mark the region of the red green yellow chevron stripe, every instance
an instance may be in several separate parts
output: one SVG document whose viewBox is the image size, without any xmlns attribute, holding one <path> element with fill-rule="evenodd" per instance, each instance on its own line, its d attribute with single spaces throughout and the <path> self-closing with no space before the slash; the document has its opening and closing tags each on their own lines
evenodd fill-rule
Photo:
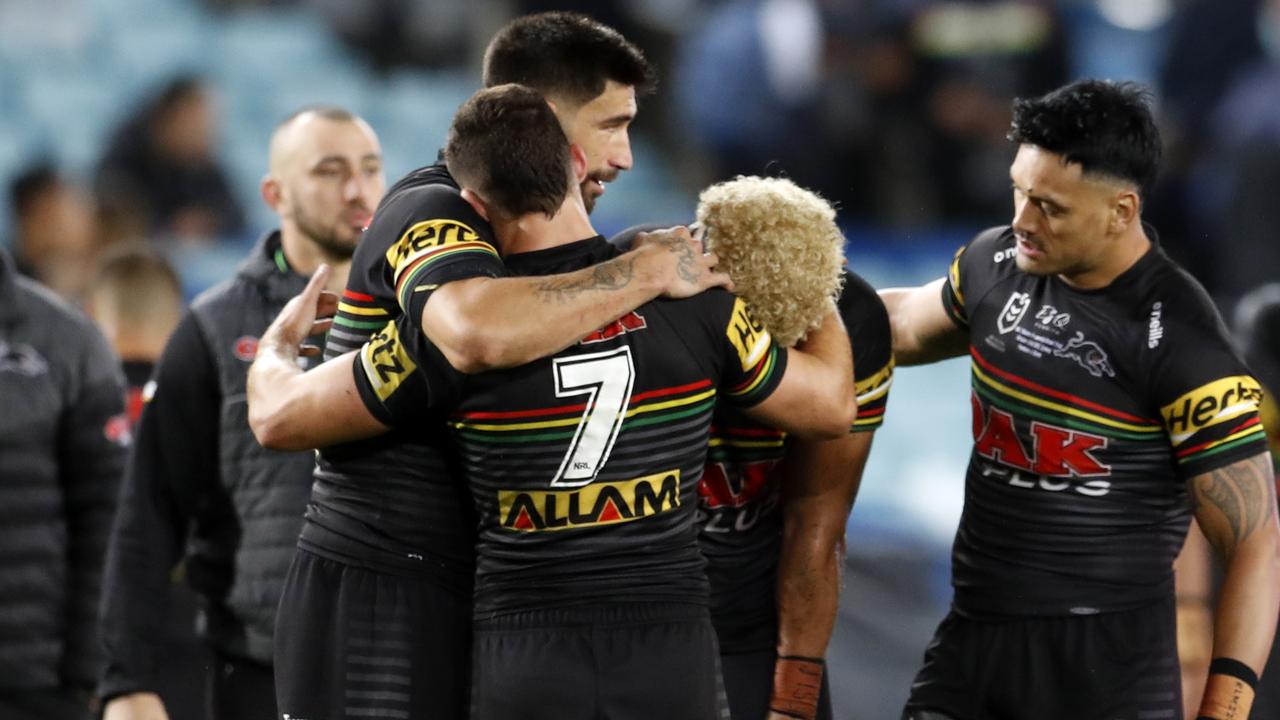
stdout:
<svg viewBox="0 0 1280 720">
<path fill-rule="evenodd" d="M 738 385 L 730 388 L 726 393 L 730 396 L 736 398 L 750 398 L 759 388 L 772 386 L 768 382 L 777 368 L 779 348 L 770 343 L 768 352 L 761 357 L 750 370 L 745 381 Z"/>
<path fill-rule="evenodd" d="M 1074 395 L 1046 387 L 993 366 L 971 345 L 973 382 L 975 391 L 990 402 L 1038 419 L 1117 438 L 1140 441 L 1164 440 L 1164 427 L 1159 421 L 1140 417 L 1096 403 Z"/>
<path fill-rule="evenodd" d="M 403 310 L 409 308 L 409 297 L 417 288 L 418 280 L 427 270 L 441 262 L 467 255 L 479 256 L 498 257 L 496 250 L 488 243 L 482 241 L 460 242 L 432 249 L 414 257 L 396 271 L 396 295 Z"/>
</svg>

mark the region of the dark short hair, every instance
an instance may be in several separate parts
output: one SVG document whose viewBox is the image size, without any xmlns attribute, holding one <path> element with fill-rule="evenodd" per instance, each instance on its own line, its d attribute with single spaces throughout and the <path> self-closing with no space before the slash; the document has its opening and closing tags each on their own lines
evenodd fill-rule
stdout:
<svg viewBox="0 0 1280 720">
<path fill-rule="evenodd" d="M 512 21 L 495 36 L 486 50 L 483 69 L 483 80 L 486 87 L 514 83 L 527 85 L 552 98 L 563 98 L 579 104 L 587 102 L 601 94 L 609 80 L 635 87 L 637 93 L 651 92 L 656 82 L 654 70 L 639 49 L 615 30 L 584 15 L 570 12 L 556 11 L 523 16 Z"/>
<path fill-rule="evenodd" d="M 51 163 L 42 161 L 29 166 L 12 179 L 9 186 L 9 199 L 13 213 L 17 218 L 26 215 L 41 196 L 61 186 L 63 182 L 57 170 Z"/>
<path fill-rule="evenodd" d="M 478 91 L 459 108 L 449 129 L 444 155 L 447 166 L 459 184 L 477 191 L 494 210 L 512 217 L 538 211 L 551 218 L 559 209 L 571 185 L 571 159 L 568 141 L 556 117 L 543 97 L 533 89 L 518 85 L 508 84 Z"/>
<path fill-rule="evenodd" d="M 1150 107 L 1152 94 L 1142 86 L 1132 82 L 1116 82 L 1090 79 L 1075 82 L 1036 98 L 1014 100 L 1013 119 L 1007 139 L 1020 144 L 1031 144 L 1063 157 L 1067 162 L 1081 164 L 1084 173 L 1110 177 L 1134 183 L 1144 195 L 1155 181 L 1161 159 L 1161 141 Z"/>
</svg>

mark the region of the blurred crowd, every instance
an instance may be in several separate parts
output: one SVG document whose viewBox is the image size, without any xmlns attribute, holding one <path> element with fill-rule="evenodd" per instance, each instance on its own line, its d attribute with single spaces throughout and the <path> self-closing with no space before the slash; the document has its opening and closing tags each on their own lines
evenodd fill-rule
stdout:
<svg viewBox="0 0 1280 720">
<path fill-rule="evenodd" d="M 354 3 L 325 0 L 207 0 L 217 11 L 243 5 L 295 5 L 314 11 L 377 72 L 410 67 L 425 72 L 474 66 L 492 27 L 514 14 L 556 8 L 584 10 L 639 41 L 663 72 L 656 94 L 644 101 L 636 132 L 652 139 L 660 156 L 641 159 L 667 167 L 690 195 L 711 182 L 743 173 L 785 175 L 837 202 L 845 226 L 880 229 L 906 236 L 938 227 L 972 231 L 1007 219 L 1010 205 L 1006 169 L 1012 151 L 1005 138 L 1011 98 L 1042 93 L 1072 79 L 1089 47 L 1090 24 L 1071 20 L 1109 3 L 1099 0 L 647 0 L 633 3 L 520 1 L 465 4 L 400 0 Z M 1280 249 L 1268 239 L 1278 211 L 1269 194 L 1280 171 L 1280 0 L 1146 0 L 1136 4 L 1168 9 L 1168 16 L 1151 32 L 1160 37 L 1149 80 L 1164 124 L 1166 165 L 1146 214 L 1172 255 L 1192 268 L 1224 307 L 1280 268 Z M 89 179 L 69 176 L 46 163 L 7 169 L 14 226 L 7 239 L 23 270 L 72 298 L 82 293 L 92 260 L 103 247 L 122 238 L 191 241 L 254 235 L 219 160 L 219 116 L 208 81 L 192 74 L 166 82 L 111 132 Z"/>
<path fill-rule="evenodd" d="M 466 3 L 407 0 L 205 0 L 217 11 L 241 5 L 294 5 L 309 8 L 376 70 L 474 68 L 490 29 L 515 14 L 550 9 L 582 10 L 619 29 L 649 53 L 662 74 L 656 95 L 642 101 L 636 128 L 662 156 L 637 158 L 638 163 L 664 163 L 691 196 L 707 184 L 739 174 L 783 175 L 834 200 L 846 227 L 878 228 L 904 240 L 931 228 L 959 228 L 967 233 L 1010 220 L 1011 206 L 1007 168 L 1013 151 L 1006 139 L 1012 97 L 1041 94 L 1074 78 L 1082 48 L 1072 17 L 1093 0 L 680 0 Z M 170 265 L 172 249 L 245 239 L 272 229 L 253 226 L 220 156 L 216 90 L 204 76 L 181 74 L 163 84 L 113 129 L 88 174 L 46 158 L 20 167 L 2 167 L 11 225 L 2 236 L 15 270 L 90 313 L 122 362 L 131 390 L 129 409 L 136 418 L 147 376 L 182 312 L 184 267 Z M 1170 254 L 1195 274 L 1227 313 L 1253 289 L 1280 280 L 1280 246 L 1272 235 L 1280 220 L 1280 110 L 1280 0 L 1149 0 L 1172 9 L 1160 28 L 1162 50 L 1151 79 L 1164 135 L 1164 170 L 1144 213 Z M 1273 383 L 1280 292 L 1273 286 L 1249 296 L 1239 316 L 1252 363 Z M 0 362 L 19 363 L 18 350 L 0 342 Z M 175 623 L 190 623 L 189 607 Z"/>
</svg>

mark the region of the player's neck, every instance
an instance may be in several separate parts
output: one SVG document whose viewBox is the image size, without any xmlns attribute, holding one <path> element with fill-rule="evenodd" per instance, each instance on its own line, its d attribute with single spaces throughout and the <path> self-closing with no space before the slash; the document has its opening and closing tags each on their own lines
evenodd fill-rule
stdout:
<svg viewBox="0 0 1280 720">
<path fill-rule="evenodd" d="M 1096 265 L 1083 272 L 1057 275 L 1063 282 L 1074 288 L 1088 290 L 1103 288 L 1108 286 L 1135 264 L 1150 250 L 1152 243 L 1146 234 L 1141 223 L 1134 223 L 1124 233 L 1110 241 L 1112 245 Z"/>
<path fill-rule="evenodd" d="M 578 193 L 571 193 L 554 216 L 549 218 L 540 213 L 529 213 L 507 221 L 496 221 L 494 229 L 501 241 L 503 254 L 508 255 L 552 248 L 592 237 L 597 234 L 591 224 Z"/>
</svg>

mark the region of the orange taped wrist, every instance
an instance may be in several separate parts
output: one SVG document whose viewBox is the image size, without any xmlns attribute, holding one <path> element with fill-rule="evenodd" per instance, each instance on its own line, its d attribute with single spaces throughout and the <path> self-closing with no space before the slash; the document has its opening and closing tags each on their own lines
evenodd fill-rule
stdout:
<svg viewBox="0 0 1280 720">
<path fill-rule="evenodd" d="M 1255 693 L 1254 689 L 1241 679 L 1223 674 L 1213 673 L 1209 677 L 1197 716 L 1217 720 L 1246 720 L 1249 716 Z"/>
<path fill-rule="evenodd" d="M 780 656 L 775 663 L 773 693 L 770 704 L 771 711 L 803 720 L 813 720 L 817 715 L 824 665 L 823 659 L 792 656 Z"/>
</svg>

